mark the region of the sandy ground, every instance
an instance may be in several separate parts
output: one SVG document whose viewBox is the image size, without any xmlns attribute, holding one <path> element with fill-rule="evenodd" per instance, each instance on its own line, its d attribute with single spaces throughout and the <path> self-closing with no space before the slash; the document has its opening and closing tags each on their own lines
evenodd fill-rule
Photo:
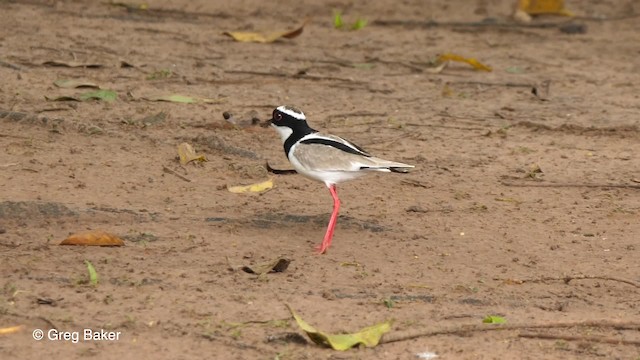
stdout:
<svg viewBox="0 0 640 360">
<path fill-rule="evenodd" d="M 0 336 L 0 359 L 168 358 L 175 359 L 415 359 L 418 353 L 432 351 L 442 359 L 638 359 L 640 311 L 640 197 L 640 59 L 640 7 L 637 1 L 567 1 L 577 19 L 542 17 L 525 26 L 509 22 L 512 1 L 397 1 L 347 2 L 241 0 L 225 6 L 222 1 L 149 1 L 145 11 L 94 1 L 0 1 L 0 228 L 0 329 L 23 324 L 19 332 Z M 221 113 L 229 110 L 239 121 L 267 120 L 274 107 L 285 103 L 304 109 L 311 126 L 349 138 L 377 156 L 417 165 L 411 174 L 379 174 L 339 186 L 342 206 L 333 245 L 325 256 L 312 251 L 321 241 L 333 202 L 325 186 L 297 175 L 269 175 L 264 164 L 289 169 L 279 137 L 272 129 L 259 126 L 228 126 Z M 306 321 L 328 332 L 352 331 L 393 318 L 391 334 L 481 326 L 486 315 L 502 316 L 509 325 L 550 325 L 535 329 L 456 331 L 339 352 L 311 344 L 291 319 L 285 304 L 291 305 Z M 91 89 L 61 89 L 52 84 L 58 79 L 87 79 L 119 94 L 114 102 L 49 101 L 45 97 L 73 96 Z M 310 19 L 301 36 L 268 44 L 237 43 L 223 31 L 285 29 L 301 24 L 306 16 Z M 101 228 L 122 237 L 127 245 L 119 248 L 58 246 L 70 233 Z M 33 329 L 78 332 L 88 329 L 121 332 L 114 341 L 34 341 Z M 437 75 L 426 70 L 430 59 L 447 52 L 474 57 L 493 68 L 492 72 L 477 71 L 455 62 Z M 237 269 L 281 257 L 292 260 L 285 272 L 256 276 Z M 208 163 L 179 165 L 175 146 L 186 141 L 208 157 Z M 331 26 L 332 12 L 340 8 L 349 24 L 359 16 L 370 22 L 362 31 L 338 31 Z M 260 182 L 274 176 L 275 189 L 261 194 L 232 194 L 226 186 Z M 211 103 L 183 104 L 143 100 L 157 94 L 180 94 L 215 100 Z M 586 26 L 586 33 L 568 34 L 558 29 L 568 21 Z M 103 65 L 99 67 L 60 67 L 43 64 L 51 60 Z M 100 275 L 98 287 L 87 284 L 87 259 Z M 602 326 L 551 327 L 556 323 L 603 323 Z"/>
</svg>

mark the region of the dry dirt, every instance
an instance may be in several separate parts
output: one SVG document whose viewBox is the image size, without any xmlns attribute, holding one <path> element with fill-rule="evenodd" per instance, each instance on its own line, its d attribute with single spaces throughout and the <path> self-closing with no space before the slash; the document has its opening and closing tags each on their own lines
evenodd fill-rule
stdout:
<svg viewBox="0 0 640 360">
<path fill-rule="evenodd" d="M 640 304 L 640 199 L 640 59 L 640 6 L 637 1 L 567 1 L 577 19 L 542 17 L 525 26 L 509 22 L 512 1 L 312 1 L 149 1 L 147 11 L 95 1 L 0 1 L 0 288 L 0 329 L 23 324 L 21 331 L 0 336 L 0 359 L 170 358 L 175 359 L 416 359 L 419 352 L 434 351 L 442 359 L 639 359 Z M 313 127 L 344 136 L 378 156 L 417 165 L 411 174 L 380 174 L 339 186 L 342 208 L 331 250 L 321 257 L 312 251 L 321 241 L 332 204 L 327 188 L 300 176 L 267 174 L 265 163 L 288 169 L 279 137 L 272 129 L 258 126 L 228 126 L 221 114 L 227 110 L 243 121 L 268 119 L 273 108 L 284 103 L 303 108 Z M 480 325 L 486 315 L 503 316 L 509 325 L 550 325 L 546 328 L 464 332 L 425 336 L 340 353 L 303 341 L 284 304 L 289 304 L 307 321 L 329 332 L 351 331 L 393 318 L 392 334 Z M 301 23 L 306 16 L 311 19 L 301 36 L 268 44 L 236 43 L 223 31 L 285 29 Z M 69 78 L 90 80 L 118 93 L 116 101 L 50 101 L 45 98 L 80 94 L 91 89 L 60 89 L 52 82 Z M 118 341 L 34 341 L 31 333 L 36 328 L 75 332 L 90 329 L 122 332 Z M 100 228 L 125 238 L 126 246 L 117 248 L 58 246 L 70 233 Z M 473 57 L 493 67 L 489 74 L 456 62 L 437 75 L 426 71 L 429 60 L 447 51 Z M 281 256 L 293 260 L 285 272 L 256 276 L 237 269 Z M 225 186 L 259 182 L 274 175 L 275 189 L 258 195 L 229 193 Z M 192 144 L 210 161 L 180 167 L 175 147 L 184 141 Z M 342 9 L 349 24 L 359 16 L 370 22 L 361 31 L 339 31 L 332 27 L 332 11 Z M 181 94 L 216 100 L 212 103 L 182 104 L 143 100 L 155 94 Z M 620 326 L 550 328 L 554 323 L 620 321 Z M 103 64 L 98 68 L 43 65 L 52 60 Z M 558 28 L 569 21 L 586 26 L 586 34 L 566 34 Z M 85 259 L 94 264 L 99 276 L 99 286 L 89 286 Z M 534 332 L 552 339 L 523 337 Z"/>
</svg>

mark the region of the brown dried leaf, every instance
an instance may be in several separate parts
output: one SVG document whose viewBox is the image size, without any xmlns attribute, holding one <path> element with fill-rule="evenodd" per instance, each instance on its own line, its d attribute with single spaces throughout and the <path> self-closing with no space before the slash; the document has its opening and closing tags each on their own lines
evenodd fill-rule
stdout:
<svg viewBox="0 0 640 360">
<path fill-rule="evenodd" d="M 248 273 L 259 275 L 268 273 L 283 272 L 287 269 L 291 261 L 291 260 L 284 258 L 278 258 L 264 263 L 251 266 L 244 266 L 240 269 Z"/>
<path fill-rule="evenodd" d="M 205 155 L 201 154 L 200 155 L 196 154 L 195 150 L 190 144 L 186 143 L 179 144 L 177 149 L 181 165 L 185 165 L 190 162 L 195 160 L 205 162 L 203 161 L 207 161 Z"/>
<path fill-rule="evenodd" d="M 570 17 L 574 16 L 570 11 L 566 10 L 564 4 L 564 0 L 518 0 L 518 5 L 517 9 L 531 15 L 551 14 L 554 15 L 568 16 Z"/>
<path fill-rule="evenodd" d="M 73 61 L 50 60 L 42 63 L 42 65 L 56 66 L 61 67 L 67 67 L 74 68 L 78 67 L 91 68 L 98 68 L 103 67 L 103 64 L 93 63 L 85 63 Z"/>
<path fill-rule="evenodd" d="M 491 72 L 492 68 L 481 63 L 477 59 L 473 58 L 468 58 L 455 54 L 450 53 L 446 53 L 439 56 L 437 61 L 441 63 L 449 61 L 453 61 L 466 63 L 472 66 L 474 69 L 484 71 Z"/>
<path fill-rule="evenodd" d="M 16 325 L 18 326 L 13 326 L 4 328 L 0 328 L 0 335 L 6 335 L 16 333 L 22 330 L 25 327 L 22 325 Z"/>
<path fill-rule="evenodd" d="M 124 241 L 118 237 L 109 233 L 99 230 L 90 231 L 73 234 L 61 242 L 60 245 L 70 245 L 93 246 L 124 246 Z"/>
<path fill-rule="evenodd" d="M 235 40 L 239 42 L 271 43 L 281 38 L 294 38 L 302 34 L 306 21 L 302 25 L 292 30 L 285 30 L 266 32 L 224 32 L 223 34 L 231 37 Z"/>
</svg>

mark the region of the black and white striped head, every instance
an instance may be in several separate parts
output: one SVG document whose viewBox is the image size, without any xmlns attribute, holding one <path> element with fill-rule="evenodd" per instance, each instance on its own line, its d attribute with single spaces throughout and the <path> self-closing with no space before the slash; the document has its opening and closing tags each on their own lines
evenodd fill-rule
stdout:
<svg viewBox="0 0 640 360">
<path fill-rule="evenodd" d="M 311 129 L 307 123 L 304 113 L 295 107 L 287 106 L 280 106 L 273 110 L 271 125 L 279 134 L 285 143 L 291 136 L 293 134 L 295 138 L 299 139 L 308 134 L 316 132 L 315 130 Z"/>
</svg>

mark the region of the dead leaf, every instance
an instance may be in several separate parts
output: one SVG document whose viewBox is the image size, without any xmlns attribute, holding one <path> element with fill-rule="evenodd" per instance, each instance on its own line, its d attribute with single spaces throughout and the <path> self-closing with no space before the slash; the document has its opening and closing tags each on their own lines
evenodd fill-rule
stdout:
<svg viewBox="0 0 640 360">
<path fill-rule="evenodd" d="M 524 283 L 524 281 L 522 280 L 516 279 L 512 279 L 508 278 L 510 279 L 506 279 L 503 281 L 505 284 L 512 285 L 520 285 Z"/>
<path fill-rule="evenodd" d="M 235 193 L 259 193 L 267 191 L 273 188 L 274 184 L 273 183 L 273 178 L 270 179 L 263 182 L 253 184 L 244 186 L 236 186 L 228 187 L 228 191 Z"/>
<path fill-rule="evenodd" d="M 526 177 L 535 179 L 537 176 L 537 174 L 542 174 L 543 172 L 540 166 L 536 163 L 533 164 L 528 167 L 528 171 Z"/>
<path fill-rule="evenodd" d="M 327 334 L 319 331 L 307 323 L 297 315 L 288 304 L 287 307 L 300 328 L 305 331 L 311 340 L 318 344 L 333 348 L 335 350 L 345 351 L 359 344 L 363 344 L 367 347 L 373 347 L 378 345 L 381 337 L 391 329 L 392 321 L 388 321 L 364 328 L 358 332 L 350 334 Z"/>
<path fill-rule="evenodd" d="M 533 20 L 532 19 L 531 15 L 530 15 L 524 11 L 519 9 L 516 9 L 516 10 L 512 16 L 514 20 L 520 23 L 526 24 L 531 22 Z"/>
<path fill-rule="evenodd" d="M 287 269 L 291 261 L 291 260 L 284 258 L 277 258 L 270 261 L 264 263 L 251 266 L 244 266 L 240 269 L 248 273 L 259 275 L 270 273 L 283 272 Z"/>
<path fill-rule="evenodd" d="M 124 241 L 118 237 L 109 233 L 99 230 L 90 231 L 73 234 L 61 242 L 60 245 L 71 245 L 94 246 L 124 246 Z"/>
<path fill-rule="evenodd" d="M 570 11 L 566 10 L 564 4 L 564 0 L 518 0 L 518 4 L 517 9 L 526 13 L 530 15 L 539 15 L 546 14 L 566 16 L 570 17 L 574 16 Z"/>
<path fill-rule="evenodd" d="M 8 327 L 4 328 L 0 328 L 0 335 L 6 335 L 19 332 L 20 331 L 25 327 L 22 325 L 18 325 L 16 326 Z"/>
<path fill-rule="evenodd" d="M 532 87 L 531 92 L 532 94 L 542 101 L 548 101 L 549 99 L 550 87 L 551 81 L 549 80 L 545 80 L 538 84 Z"/>
<path fill-rule="evenodd" d="M 166 94 L 164 95 L 158 95 L 154 96 L 142 97 L 142 99 L 150 101 L 175 102 L 173 103 L 185 103 L 189 104 L 194 103 L 206 103 L 210 104 L 214 103 L 218 103 L 222 101 L 221 99 L 215 99 L 201 98 L 195 97 L 176 94 Z"/>
<path fill-rule="evenodd" d="M 99 90 L 100 86 L 90 81 L 82 79 L 61 79 L 54 81 L 54 85 L 61 88 L 95 88 Z"/>
<path fill-rule="evenodd" d="M 110 90 L 99 90 L 95 91 L 92 91 L 73 96 L 71 95 L 67 95 L 52 97 L 45 95 L 45 99 L 49 101 L 78 101 L 78 102 L 90 100 L 98 100 L 102 101 L 111 102 L 117 99 L 117 92 Z"/>
<path fill-rule="evenodd" d="M 148 4 L 146 3 L 134 4 L 136 3 L 127 3 L 123 2 L 111 1 L 109 5 L 123 7 L 129 10 L 148 10 Z"/>
<path fill-rule="evenodd" d="M 182 143 L 178 145 L 177 149 L 181 165 L 185 165 L 192 161 L 199 161 L 203 162 L 207 161 L 205 155 L 201 154 L 200 155 L 196 154 L 195 150 L 190 144 L 186 143 Z"/>
<path fill-rule="evenodd" d="M 267 160 L 266 164 L 266 168 L 268 172 L 275 174 L 297 174 L 297 171 L 294 169 L 283 169 L 273 168 Z"/>
<path fill-rule="evenodd" d="M 144 64 L 134 64 L 134 63 L 127 60 L 120 60 L 119 65 L 120 68 L 139 68 L 145 66 Z"/>
<path fill-rule="evenodd" d="M 46 95 L 45 94 L 45 99 L 48 101 L 76 101 L 78 102 L 83 101 L 78 97 L 65 95 L 56 97 L 50 97 Z"/>
<path fill-rule="evenodd" d="M 44 65 L 63 67 L 67 67 L 74 68 L 78 67 L 91 68 L 98 68 L 103 67 L 103 64 L 95 63 L 85 63 L 73 61 L 49 60 L 51 61 L 46 61 L 41 64 Z"/>
<path fill-rule="evenodd" d="M 447 61 L 442 62 L 436 61 L 436 63 L 432 66 L 426 68 L 425 71 L 429 72 L 427 73 L 437 74 L 443 71 L 447 66 L 449 62 Z"/>
<path fill-rule="evenodd" d="M 455 54 L 450 53 L 446 53 L 439 56 L 437 61 L 441 63 L 451 61 L 466 63 L 472 66 L 474 69 L 484 71 L 491 72 L 492 68 L 481 63 L 477 59 L 473 58 L 466 58 L 462 56 Z"/>
<path fill-rule="evenodd" d="M 302 25 L 292 30 L 286 30 L 266 32 L 224 32 L 223 34 L 231 37 L 235 40 L 239 42 L 271 43 L 281 38 L 294 38 L 302 34 L 304 27 L 307 22 L 305 21 Z"/>
</svg>

